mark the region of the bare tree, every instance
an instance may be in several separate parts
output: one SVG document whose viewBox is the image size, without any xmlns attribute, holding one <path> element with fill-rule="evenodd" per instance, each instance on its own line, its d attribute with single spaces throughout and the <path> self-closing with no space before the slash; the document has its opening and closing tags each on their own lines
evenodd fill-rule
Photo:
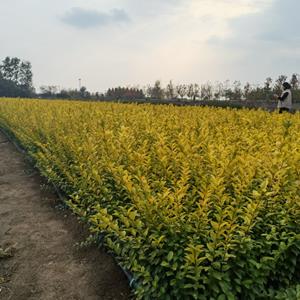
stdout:
<svg viewBox="0 0 300 300">
<path fill-rule="evenodd" d="M 181 98 L 182 100 L 187 94 L 187 86 L 184 84 L 180 84 L 176 86 L 176 91 Z"/>
<path fill-rule="evenodd" d="M 189 84 L 187 88 L 187 95 L 189 99 L 193 99 L 194 95 L 194 86 L 193 84 Z"/>
<path fill-rule="evenodd" d="M 200 97 L 200 89 L 199 85 L 195 83 L 196 84 L 189 84 L 187 87 L 187 94 L 188 98 L 194 100 L 192 101 L 196 101 L 196 99 Z"/>
<path fill-rule="evenodd" d="M 212 100 L 213 96 L 213 89 L 211 84 L 210 83 L 206 83 L 206 84 L 201 85 L 201 92 L 200 96 L 202 100 Z"/>
<path fill-rule="evenodd" d="M 176 90 L 172 81 L 171 79 L 170 81 L 167 85 L 165 91 L 165 96 L 169 99 L 175 99 L 177 95 L 176 94 Z"/>
<path fill-rule="evenodd" d="M 196 101 L 198 97 L 199 99 L 200 95 L 200 87 L 199 85 L 195 83 L 193 86 L 193 93 L 194 91 L 193 97 L 193 101 Z"/>
<path fill-rule="evenodd" d="M 217 82 L 214 87 L 213 99 L 214 98 L 216 100 L 221 100 L 223 98 L 224 94 L 224 87 L 222 83 L 221 82 Z"/>
</svg>

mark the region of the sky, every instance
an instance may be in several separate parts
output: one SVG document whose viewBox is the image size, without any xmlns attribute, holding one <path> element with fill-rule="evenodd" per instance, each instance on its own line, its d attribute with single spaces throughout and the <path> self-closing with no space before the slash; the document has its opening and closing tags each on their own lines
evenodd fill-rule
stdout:
<svg viewBox="0 0 300 300">
<path fill-rule="evenodd" d="M 0 0 L 0 60 L 11 55 L 31 62 L 34 75 L 34 84 L 36 88 L 45 85 L 55 85 L 61 88 L 77 88 L 79 84 L 78 78 L 91 91 L 104 91 L 110 87 L 121 86 L 144 86 L 160 79 L 164 85 L 171 79 L 175 83 L 200 83 L 230 80 L 239 80 L 243 82 L 259 83 L 269 76 L 274 78 L 282 74 L 290 75 L 300 71 L 300 19 L 298 15 L 300 8 L 300 0 L 73 0 Z"/>
</svg>

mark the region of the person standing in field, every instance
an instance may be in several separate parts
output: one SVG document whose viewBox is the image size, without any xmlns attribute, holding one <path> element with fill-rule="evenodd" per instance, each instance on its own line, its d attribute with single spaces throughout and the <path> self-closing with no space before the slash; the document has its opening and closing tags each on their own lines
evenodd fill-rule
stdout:
<svg viewBox="0 0 300 300">
<path fill-rule="evenodd" d="M 284 112 L 291 112 L 292 108 L 292 97 L 291 86 L 288 82 L 284 82 L 283 84 L 283 88 L 284 90 L 280 97 L 277 95 L 278 102 L 278 106 L 279 112 L 280 114 Z"/>
</svg>

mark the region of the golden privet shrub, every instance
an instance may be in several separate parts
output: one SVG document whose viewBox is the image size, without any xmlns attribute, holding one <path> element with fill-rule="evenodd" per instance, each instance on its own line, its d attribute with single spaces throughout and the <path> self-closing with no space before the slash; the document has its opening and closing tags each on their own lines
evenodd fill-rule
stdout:
<svg viewBox="0 0 300 300">
<path fill-rule="evenodd" d="M 256 111 L 209 108 L 71 102 L 67 101 L 48 101 L 1 99 L 0 104 L 0 125 L 19 141 L 36 163 L 41 173 L 69 196 L 68 205 L 90 225 L 92 231 L 114 254 L 119 263 L 133 274 L 135 279 L 135 292 L 138 299 L 274 299 L 278 290 L 282 296 L 285 289 L 293 295 L 292 287 L 299 283 L 300 273 L 300 114 L 280 114 Z"/>
</svg>

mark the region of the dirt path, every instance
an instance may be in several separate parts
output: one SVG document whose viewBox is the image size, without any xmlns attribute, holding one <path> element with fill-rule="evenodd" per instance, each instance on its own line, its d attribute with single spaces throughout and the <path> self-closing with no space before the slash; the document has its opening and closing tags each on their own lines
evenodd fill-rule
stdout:
<svg viewBox="0 0 300 300">
<path fill-rule="evenodd" d="M 67 211 L 60 210 L 55 207 L 58 201 L 56 196 L 50 192 L 42 191 L 40 187 L 42 180 L 30 167 L 25 161 L 21 154 L 17 153 L 13 145 L 12 146 L 0 132 L 0 299 L 11 300 L 36 299 L 47 300 L 77 300 L 82 299 L 86 300 L 129 299 L 130 291 L 125 277 L 111 257 L 95 247 L 91 247 L 83 249 L 75 246 L 76 243 L 83 241 L 87 234 L 83 226 Z M 11 258 L 1 258 L 1 248 L 8 248 L 13 254 Z"/>
</svg>

